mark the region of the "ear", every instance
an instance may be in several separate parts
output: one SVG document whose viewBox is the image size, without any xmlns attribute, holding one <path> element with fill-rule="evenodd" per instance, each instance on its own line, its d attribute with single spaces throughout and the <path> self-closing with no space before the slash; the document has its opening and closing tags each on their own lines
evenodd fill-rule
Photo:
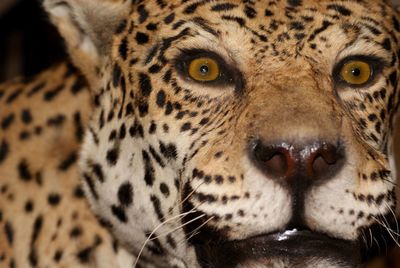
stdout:
<svg viewBox="0 0 400 268">
<path fill-rule="evenodd" d="M 400 0 L 386 0 L 386 2 L 390 3 L 397 11 L 400 11 Z"/>
<path fill-rule="evenodd" d="M 67 48 L 72 59 L 75 64 L 89 79 L 94 78 L 97 69 L 111 53 L 113 35 L 119 26 L 127 18 L 130 8 L 130 1 L 88 0 L 44 0 L 43 4 L 45 9 L 49 13 L 51 21 L 54 23 L 65 40 Z"/>
</svg>

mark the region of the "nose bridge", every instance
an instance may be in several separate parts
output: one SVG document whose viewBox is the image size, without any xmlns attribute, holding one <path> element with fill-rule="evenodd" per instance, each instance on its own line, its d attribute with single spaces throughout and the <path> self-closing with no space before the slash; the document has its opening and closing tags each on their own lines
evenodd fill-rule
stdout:
<svg viewBox="0 0 400 268">
<path fill-rule="evenodd" d="M 249 129 L 253 132 L 252 135 L 268 141 L 273 141 L 279 139 L 302 141 L 309 139 L 322 139 L 333 142 L 337 138 L 340 127 L 340 116 L 335 110 L 335 100 L 329 89 L 320 87 L 311 74 L 300 72 L 294 77 L 283 79 L 275 79 L 284 82 L 277 84 L 271 79 L 265 79 L 261 82 L 257 83 L 252 92 L 248 108 L 248 113 L 251 117 Z"/>
</svg>

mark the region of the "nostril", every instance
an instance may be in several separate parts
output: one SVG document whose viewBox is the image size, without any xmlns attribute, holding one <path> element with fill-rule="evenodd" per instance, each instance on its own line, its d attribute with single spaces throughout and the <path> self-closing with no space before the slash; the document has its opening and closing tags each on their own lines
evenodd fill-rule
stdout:
<svg viewBox="0 0 400 268">
<path fill-rule="evenodd" d="M 265 162 L 266 167 L 269 171 L 271 173 L 278 177 L 282 177 L 286 175 L 288 172 L 288 163 L 287 158 L 284 153 L 281 153 L 279 152 L 275 154 L 270 159 Z"/>
<path fill-rule="evenodd" d="M 276 178 L 286 178 L 291 176 L 294 170 L 295 166 L 295 161 L 290 150 L 290 146 L 285 144 L 277 145 L 264 145 L 262 142 L 258 141 L 254 144 L 252 151 L 252 158 L 260 169 L 265 172 L 269 175 Z"/>
<path fill-rule="evenodd" d="M 305 162 L 306 168 L 308 172 L 307 176 L 314 179 L 318 178 L 329 177 L 333 172 L 338 170 L 341 164 L 342 155 L 341 154 L 338 147 L 334 146 L 335 145 L 329 144 L 324 143 L 322 144 L 314 145 L 314 147 L 310 149 L 310 154 L 303 154 L 304 157 L 303 160 Z"/>
<path fill-rule="evenodd" d="M 310 173 L 308 174 L 312 174 L 312 177 L 319 177 L 328 169 L 330 164 L 328 163 L 322 155 L 318 155 L 314 160 L 312 165 L 312 169 Z"/>
</svg>

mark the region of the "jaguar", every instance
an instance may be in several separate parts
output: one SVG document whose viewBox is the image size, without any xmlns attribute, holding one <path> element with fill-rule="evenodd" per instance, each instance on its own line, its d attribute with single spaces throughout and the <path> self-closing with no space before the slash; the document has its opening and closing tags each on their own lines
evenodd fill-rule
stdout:
<svg viewBox="0 0 400 268">
<path fill-rule="evenodd" d="M 0 86 L 0 231 L 0 265 L 14 267 L 362 267 L 377 255 L 384 255 L 398 244 L 396 171 L 394 161 L 394 126 L 400 103 L 399 76 L 400 23 L 393 3 L 383 0 L 366 1 L 358 0 L 128 0 L 44 0 L 43 5 L 65 41 L 72 63 L 62 63 L 31 79 L 19 79 Z"/>
</svg>

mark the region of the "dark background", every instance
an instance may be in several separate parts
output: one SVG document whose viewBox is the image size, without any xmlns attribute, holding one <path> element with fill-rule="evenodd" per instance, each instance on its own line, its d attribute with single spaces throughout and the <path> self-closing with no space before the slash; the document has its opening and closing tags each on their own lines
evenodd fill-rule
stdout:
<svg viewBox="0 0 400 268">
<path fill-rule="evenodd" d="M 0 13 L 0 82 L 4 81 L 19 75 L 27 76 L 31 76 L 50 66 L 65 57 L 65 50 L 61 40 L 56 30 L 51 24 L 47 16 L 41 8 L 39 0 L 14 0 L 16 2 Z"/>
</svg>

